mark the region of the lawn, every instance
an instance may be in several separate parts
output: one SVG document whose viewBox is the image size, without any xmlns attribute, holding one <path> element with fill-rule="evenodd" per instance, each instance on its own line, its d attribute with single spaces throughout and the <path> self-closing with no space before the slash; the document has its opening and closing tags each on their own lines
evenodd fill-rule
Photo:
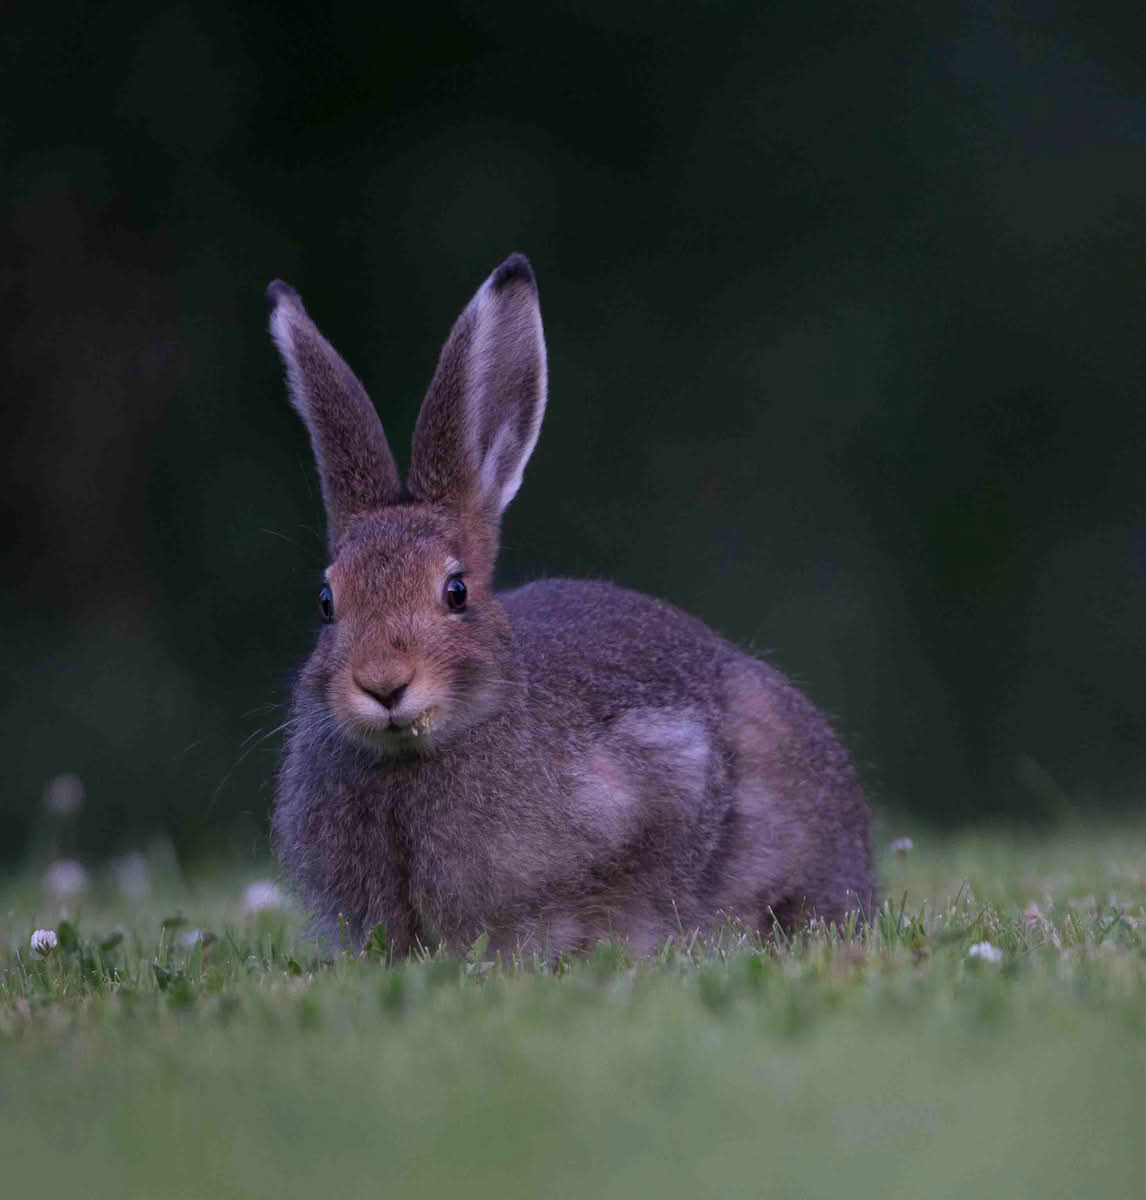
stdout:
<svg viewBox="0 0 1146 1200">
<path fill-rule="evenodd" d="M 679 937 L 652 962 L 630 963 L 623 947 L 608 944 L 560 969 L 487 961 L 480 943 L 461 961 L 437 953 L 399 966 L 314 945 L 291 910 L 247 911 L 242 897 L 255 872 L 151 870 L 147 895 L 125 898 L 109 872 L 96 872 L 82 901 L 48 900 L 37 879 L 18 874 L 0 883 L 0 1195 L 65 1197 L 618 1196 L 1135 1196 L 1146 1185 L 1146 824 L 1037 837 L 998 832 L 943 838 L 916 831 L 914 850 L 879 856 L 886 905 L 866 929 L 844 936 L 820 929 L 767 948 L 732 927 L 711 944 Z M 29 944 L 35 928 L 53 928 L 59 944 L 42 959 Z"/>
</svg>

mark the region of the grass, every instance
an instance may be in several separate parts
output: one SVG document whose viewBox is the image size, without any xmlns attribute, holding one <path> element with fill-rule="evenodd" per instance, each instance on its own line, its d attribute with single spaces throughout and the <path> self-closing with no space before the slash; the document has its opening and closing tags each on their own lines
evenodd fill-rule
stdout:
<svg viewBox="0 0 1146 1200">
<path fill-rule="evenodd" d="M 0 886 L 0 1194 L 92 1197 L 561 1196 L 1122 1196 L 1142 1193 L 1146 1154 L 1146 832 L 1141 826 L 1029 840 L 1002 833 L 933 840 L 918 836 L 912 853 L 880 862 L 888 902 L 867 930 L 845 937 L 819 929 L 770 949 L 730 927 L 718 940 L 674 942 L 654 962 L 631 963 L 623 946 L 608 944 L 559 970 L 487 962 L 480 944 L 462 961 L 439 954 L 387 968 L 382 957 L 319 952 L 290 913 L 245 915 L 239 902 L 246 879 L 225 871 L 157 880 L 148 898 L 129 903 L 100 881 L 61 927 L 61 910 L 20 877 Z M 58 927 L 60 946 L 44 960 L 29 949 L 33 928 Z M 1000 965 L 967 954 L 985 940 L 1003 952 Z"/>
</svg>

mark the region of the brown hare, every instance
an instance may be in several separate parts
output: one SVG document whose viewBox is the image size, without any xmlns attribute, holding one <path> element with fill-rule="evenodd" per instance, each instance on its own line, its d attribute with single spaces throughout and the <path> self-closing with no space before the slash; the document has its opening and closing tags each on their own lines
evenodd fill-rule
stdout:
<svg viewBox="0 0 1146 1200">
<path fill-rule="evenodd" d="M 380 421 L 360 382 L 308 317 L 295 290 L 280 282 L 270 284 L 271 332 L 286 365 L 291 400 L 307 427 L 318 467 L 328 522 L 330 561 L 318 598 L 323 628 L 297 683 L 273 820 L 276 851 L 306 905 L 327 932 L 343 921 L 355 944 L 382 922 L 394 954 L 443 942 L 458 951 L 486 932 L 491 950 L 555 958 L 617 936 L 645 955 L 682 931 L 712 930 L 731 916 L 767 936 L 812 915 L 836 922 L 873 902 L 869 809 L 847 754 L 822 716 L 784 677 L 665 602 L 600 582 L 545 580 L 502 594 L 492 588 L 501 514 L 517 492 L 539 433 L 546 402 L 546 354 L 535 279 L 527 259 L 514 254 L 492 273 L 463 311 L 445 345 L 414 430 L 410 472 L 403 484 Z"/>
</svg>

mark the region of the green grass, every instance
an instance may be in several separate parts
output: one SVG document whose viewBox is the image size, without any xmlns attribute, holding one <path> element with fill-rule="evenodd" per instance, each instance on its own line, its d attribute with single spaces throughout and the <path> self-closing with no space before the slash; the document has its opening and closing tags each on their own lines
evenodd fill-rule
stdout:
<svg viewBox="0 0 1146 1200">
<path fill-rule="evenodd" d="M 464 961 L 437 955 L 388 969 L 379 959 L 318 952 L 293 916 L 244 917 L 239 902 L 245 878 L 226 872 L 167 882 L 134 907 L 99 885 L 63 928 L 59 949 L 42 961 L 28 947 L 33 928 L 59 925 L 60 911 L 20 878 L 0 886 L 0 1195 L 104 1197 L 593 1196 L 1123 1196 L 1142 1194 L 1146 1165 L 1146 830 L 1142 826 L 1029 841 L 1005 834 L 917 842 L 912 854 L 879 864 L 889 903 L 866 931 L 847 939 L 823 930 L 768 950 L 731 929 L 713 943 L 674 943 L 655 962 L 630 963 L 623 947 L 609 945 L 559 970 L 485 962 L 480 946 Z M 967 957 L 969 946 L 987 939 L 1004 953 L 1001 966 Z M 217 935 L 209 945 L 185 937 L 195 928 Z"/>
</svg>

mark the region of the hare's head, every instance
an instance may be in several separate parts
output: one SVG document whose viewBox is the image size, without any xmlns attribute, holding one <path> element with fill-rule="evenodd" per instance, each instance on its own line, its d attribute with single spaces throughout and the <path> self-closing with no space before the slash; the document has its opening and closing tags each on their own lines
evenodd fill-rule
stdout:
<svg viewBox="0 0 1146 1200">
<path fill-rule="evenodd" d="M 331 715 L 348 736 L 382 754 L 428 753 L 497 710 L 508 688 L 509 621 L 491 586 L 501 513 L 517 491 L 540 429 L 546 398 L 545 350 L 535 282 L 527 259 L 515 254 L 491 274 L 459 317 L 445 345 L 415 427 L 410 470 L 404 486 L 377 414 L 355 375 L 309 319 L 295 290 L 277 281 L 268 288 L 272 336 L 284 359 L 292 401 L 307 427 L 316 458 L 327 516 L 331 560 L 318 599 L 324 626 L 311 667 Z"/>
</svg>

